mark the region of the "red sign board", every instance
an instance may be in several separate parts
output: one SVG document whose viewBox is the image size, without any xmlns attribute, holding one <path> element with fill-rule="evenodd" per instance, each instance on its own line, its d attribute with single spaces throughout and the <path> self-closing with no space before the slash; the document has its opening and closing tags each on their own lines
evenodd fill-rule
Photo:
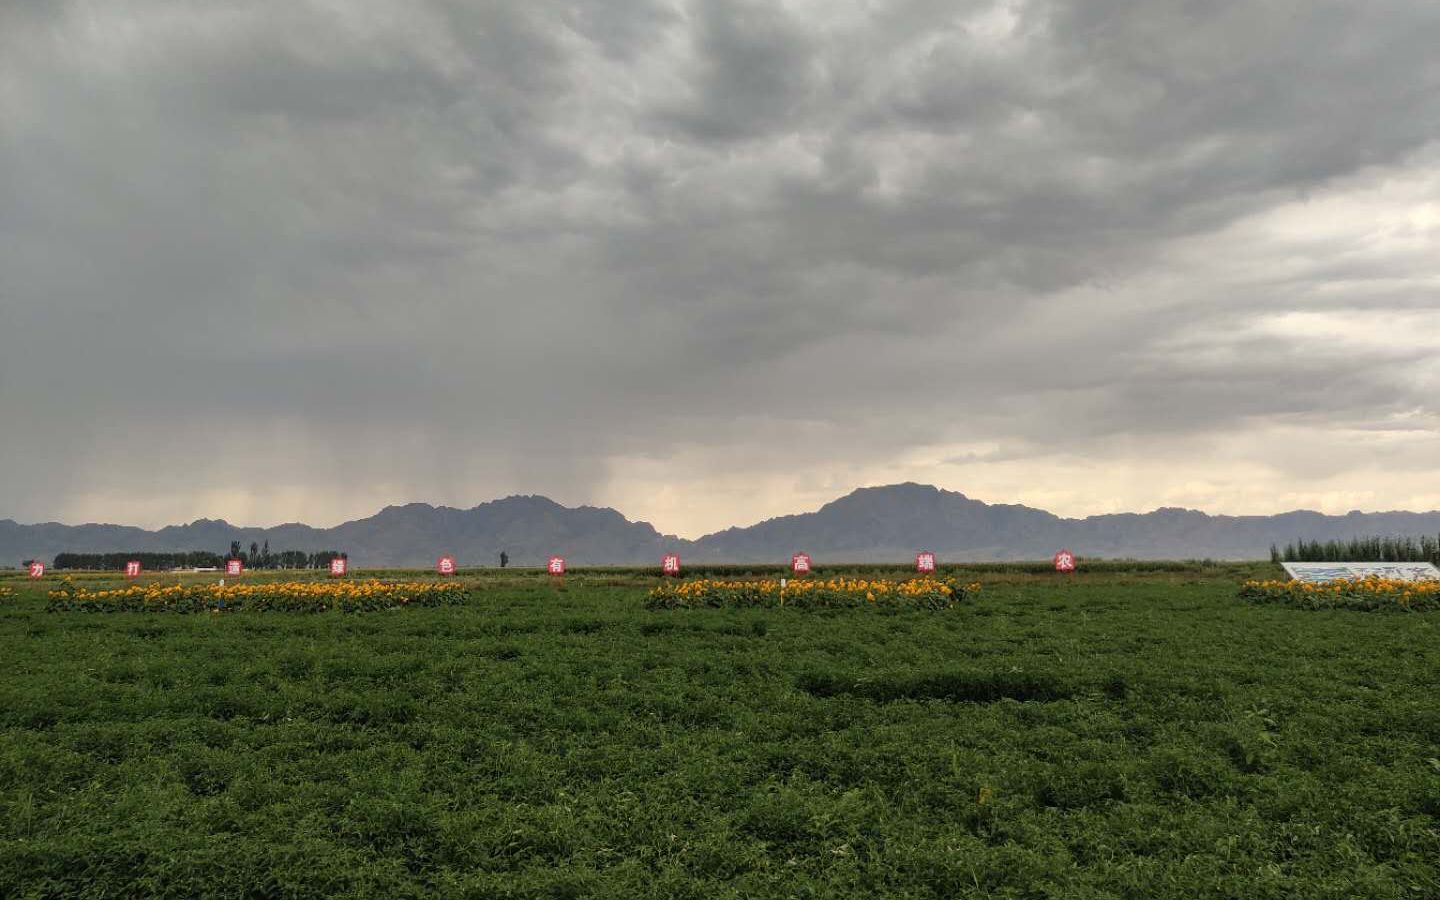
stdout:
<svg viewBox="0 0 1440 900">
<path fill-rule="evenodd" d="M 922 551 L 916 555 L 916 568 L 918 572 L 927 573 L 933 573 L 936 569 L 936 561 L 934 552 Z"/>
<path fill-rule="evenodd" d="M 132 560 L 125 563 L 125 576 L 128 578 L 138 577 L 141 573 L 142 568 L 140 562 Z"/>
<path fill-rule="evenodd" d="M 796 574 L 808 574 L 811 570 L 811 557 L 805 553 L 797 553 L 792 556 L 792 571 Z"/>
<path fill-rule="evenodd" d="M 548 559 L 547 568 L 549 574 L 556 575 L 561 575 L 565 574 L 565 561 L 563 557 L 557 556 L 553 556 Z"/>
<path fill-rule="evenodd" d="M 29 577 L 34 578 L 43 578 L 45 571 L 45 567 L 44 563 L 38 561 L 34 561 L 29 564 Z"/>
<path fill-rule="evenodd" d="M 346 576 L 348 569 L 348 559 L 341 557 L 335 557 L 330 561 L 329 572 L 332 577 L 342 577 Z"/>
<path fill-rule="evenodd" d="M 225 565 L 226 575 L 238 577 L 243 574 L 243 562 L 239 559 L 227 559 Z"/>
<path fill-rule="evenodd" d="M 1054 559 L 1054 565 L 1057 572 L 1073 572 L 1076 568 L 1076 557 L 1071 551 L 1063 549 L 1055 554 Z"/>
<path fill-rule="evenodd" d="M 443 575 L 454 575 L 456 572 L 456 564 L 455 560 L 452 556 L 446 555 L 439 558 L 436 566 L 438 574 Z"/>
<path fill-rule="evenodd" d="M 680 558 L 678 554 L 666 554 L 662 560 L 662 573 L 666 575 L 677 576 L 680 574 Z"/>
</svg>

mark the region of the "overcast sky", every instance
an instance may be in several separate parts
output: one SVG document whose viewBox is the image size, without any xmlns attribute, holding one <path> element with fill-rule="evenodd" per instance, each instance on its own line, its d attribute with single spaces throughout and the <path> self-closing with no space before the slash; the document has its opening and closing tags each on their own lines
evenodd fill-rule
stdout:
<svg viewBox="0 0 1440 900">
<path fill-rule="evenodd" d="M 464 507 L 516 492 L 609 506 L 683 536 L 815 507 L 858 486 L 913 480 L 1071 515 L 1172 506 L 1236 513 L 1440 507 L 1440 2 L 1073 2 L 610 0 L 444 3 L 413 0 L 251 3 L 6 0 L 0 4 L 0 518 L 163 525 L 209 515 L 249 525 L 301 520 L 324 526 L 412 499 Z"/>
</svg>

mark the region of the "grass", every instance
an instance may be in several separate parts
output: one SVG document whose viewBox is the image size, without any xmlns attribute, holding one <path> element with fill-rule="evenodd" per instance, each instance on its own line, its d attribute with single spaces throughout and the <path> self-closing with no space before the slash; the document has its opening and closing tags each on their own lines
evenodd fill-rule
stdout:
<svg viewBox="0 0 1440 900">
<path fill-rule="evenodd" d="M 1168 572 L 1120 571 L 1067 578 L 1001 571 L 983 575 L 979 602 L 942 611 L 748 609 L 645 611 L 642 598 L 655 579 L 613 571 L 574 575 L 561 584 L 531 573 L 478 576 L 471 606 L 335 616 L 253 613 L 213 616 L 46 614 L 40 593 L 23 578 L 0 578 L 16 592 L 0 609 L 0 896 L 385 897 L 1438 897 L 1440 846 L 1440 616 L 1245 605 L 1234 594 L 1256 567 L 1211 566 Z"/>
</svg>

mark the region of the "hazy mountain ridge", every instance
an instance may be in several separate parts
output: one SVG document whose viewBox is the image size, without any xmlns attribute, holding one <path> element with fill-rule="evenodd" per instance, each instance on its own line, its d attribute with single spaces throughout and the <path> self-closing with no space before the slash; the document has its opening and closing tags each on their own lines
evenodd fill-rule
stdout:
<svg viewBox="0 0 1440 900">
<path fill-rule="evenodd" d="M 268 528 L 234 526 L 224 520 L 202 519 L 153 531 L 123 525 L 0 522 L 0 564 L 13 565 L 32 557 L 48 560 L 62 551 L 84 552 L 226 550 L 232 541 L 269 543 L 272 550 L 344 550 L 358 566 L 429 566 L 441 553 L 452 553 L 462 565 L 494 565 L 503 549 L 515 565 L 540 565 L 552 552 L 564 555 L 571 564 L 657 564 L 662 553 L 674 550 L 692 562 L 766 562 L 787 560 L 793 551 L 806 550 L 819 562 L 904 560 L 920 549 L 934 550 L 943 561 L 1044 558 L 1063 546 L 1083 555 L 1112 557 L 1241 559 L 1265 557 L 1271 544 L 1370 535 L 1440 534 L 1440 512 L 1378 512 L 1332 516 L 1305 510 L 1269 516 L 1225 516 L 1175 508 L 1068 519 L 1024 505 L 989 504 L 931 486 L 910 483 L 859 489 L 812 512 L 774 518 L 750 526 L 725 529 L 692 541 L 662 534 L 646 522 L 631 521 L 610 507 L 566 507 L 540 495 L 515 495 L 466 509 L 417 503 L 386 507 L 372 516 L 324 529 L 293 522 Z"/>
</svg>

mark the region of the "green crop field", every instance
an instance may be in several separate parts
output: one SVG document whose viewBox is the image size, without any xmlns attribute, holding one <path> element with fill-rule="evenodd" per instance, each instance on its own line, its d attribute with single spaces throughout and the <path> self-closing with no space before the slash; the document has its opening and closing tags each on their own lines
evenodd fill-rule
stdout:
<svg viewBox="0 0 1440 900">
<path fill-rule="evenodd" d="M 644 609 L 654 578 L 632 570 L 579 572 L 559 584 L 532 573 L 463 575 L 474 590 L 465 606 L 348 613 L 46 613 L 43 591 L 21 577 L 1 577 L 0 622 L 0 897 L 673 897 L 1440 898 L 1440 614 L 1303 609 L 1238 601 L 1238 582 L 1270 567 L 1191 564 L 1143 571 L 1116 565 L 1069 577 L 1012 569 L 975 570 L 981 594 L 956 609 Z"/>
</svg>

